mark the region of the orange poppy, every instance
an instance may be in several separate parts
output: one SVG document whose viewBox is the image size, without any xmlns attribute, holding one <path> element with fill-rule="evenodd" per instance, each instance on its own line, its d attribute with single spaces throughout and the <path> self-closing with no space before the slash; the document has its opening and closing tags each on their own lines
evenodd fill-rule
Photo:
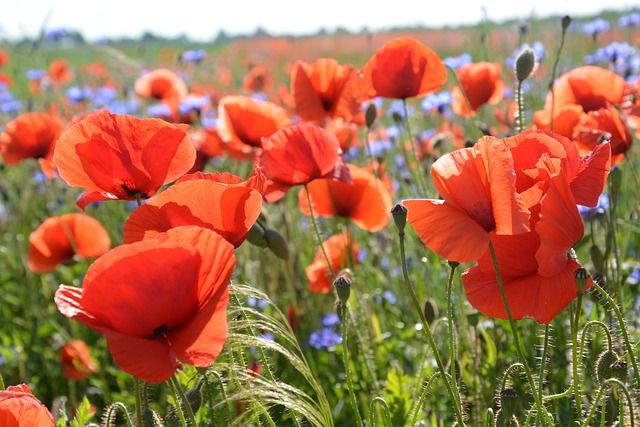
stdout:
<svg viewBox="0 0 640 427">
<path fill-rule="evenodd" d="M 0 73 L 0 87 L 3 85 L 9 88 L 13 85 L 13 80 L 11 76 L 5 73 Z"/>
<path fill-rule="evenodd" d="M 195 149 L 186 136 L 187 125 L 173 125 L 159 119 L 139 119 L 133 116 L 101 112 L 87 117 L 67 130 L 60 138 L 56 146 L 54 157 L 61 178 L 71 186 L 87 189 L 76 202 L 83 211 L 88 204 L 96 201 L 120 199 L 128 200 L 143 199 L 150 197 L 163 185 L 173 181 L 183 175 L 193 166 L 195 159 Z"/>
<path fill-rule="evenodd" d="M 240 246 L 260 214 L 262 205 L 262 189 L 264 177 L 257 167 L 247 181 L 243 182 L 241 178 L 227 173 L 204 174 L 200 173 L 185 176 L 173 185 L 151 199 L 133 212 L 124 227 L 124 242 L 127 243 L 154 238 L 160 233 L 175 227 L 186 225 L 194 225 L 211 229 L 219 234 L 236 247 Z"/>
<path fill-rule="evenodd" d="M 334 275 L 332 274 L 347 267 L 351 264 L 357 264 L 359 251 L 357 244 L 353 241 L 352 237 L 346 233 L 334 235 L 324 241 L 323 245 L 331 262 L 331 266 L 327 266 L 327 262 L 321 247 L 317 251 L 314 260 L 305 270 L 308 280 L 308 286 L 311 291 L 325 294 L 331 292 Z"/>
<path fill-rule="evenodd" d="M 248 92 L 265 92 L 270 89 L 272 84 L 270 75 L 266 68 L 261 65 L 256 65 L 251 67 L 248 73 L 243 77 L 242 84 L 244 90 Z"/>
<path fill-rule="evenodd" d="M 579 150 L 581 154 L 586 154 L 593 150 L 604 139 L 608 139 L 611 145 L 612 157 L 612 164 L 618 164 L 623 160 L 626 152 L 630 149 L 633 142 L 633 136 L 622 115 L 612 104 L 608 107 L 593 111 L 581 116 L 581 118 L 574 127 L 573 134 Z"/>
<path fill-rule="evenodd" d="M 109 250 L 111 242 L 108 233 L 96 219 L 82 214 L 72 213 L 46 219 L 36 230 L 31 233 L 29 239 L 28 266 L 34 273 L 43 273 L 51 271 L 59 265 L 72 259 L 75 254 L 83 258 L 92 258 L 100 256 Z"/>
<path fill-rule="evenodd" d="M 223 143 L 218 133 L 217 128 L 213 127 L 207 127 L 188 132 L 189 138 L 193 145 L 196 151 L 196 159 L 193 166 L 187 173 L 192 173 L 203 170 L 209 160 L 209 159 L 222 156 L 223 152 Z"/>
<path fill-rule="evenodd" d="M 475 114 L 480 107 L 485 104 L 495 105 L 503 98 L 504 92 L 504 83 L 501 76 L 501 67 L 499 63 L 483 62 L 465 64 L 457 70 L 457 75 L 464 92 L 467 96 L 471 109 L 471 113 L 469 112 L 462 92 L 459 86 L 455 86 L 452 90 L 452 109 L 456 114 L 468 117 L 472 114 Z"/>
<path fill-rule="evenodd" d="M 522 194 L 531 210 L 530 232 L 517 235 L 498 235 L 492 231 L 491 236 L 510 309 L 515 319 L 530 317 L 541 323 L 547 324 L 576 297 L 578 291 L 574 274 L 581 265 L 567 256 L 568 252 L 583 236 L 584 224 L 576 206 L 580 199 L 595 199 L 603 191 L 608 171 L 610 151 L 608 144 L 603 144 L 587 158 L 579 158 L 570 153 L 562 153 L 563 146 L 569 146 L 570 140 L 563 141 L 551 134 L 542 135 L 531 133 L 511 138 L 506 143 L 516 158 L 519 186 L 528 187 Z M 507 315 L 501 298 L 491 255 L 487 250 L 478 260 L 478 264 L 463 273 L 462 278 L 467 297 L 471 304 L 485 315 L 505 319 Z M 593 285 L 590 279 L 586 287 Z"/>
<path fill-rule="evenodd" d="M 314 63 L 299 61 L 294 64 L 291 76 L 292 94 L 295 100 L 296 109 L 302 120 L 309 121 L 315 121 L 321 124 L 327 119 L 335 119 L 340 118 L 348 122 L 357 118 L 362 123 L 363 114 L 360 108 L 361 102 L 358 84 L 358 74 L 354 67 L 340 64 L 333 58 L 320 58 Z"/>
<path fill-rule="evenodd" d="M 431 171 L 435 187 L 443 200 L 423 199 L 403 200 L 403 205 L 408 208 L 407 219 L 426 246 L 445 259 L 458 262 L 471 262 L 476 260 L 487 250 L 491 231 L 501 235 L 519 234 L 529 231 L 529 212 L 520 196 L 515 189 L 515 174 L 512 156 L 502 141 L 492 137 L 483 137 L 473 147 L 458 150 L 444 155 L 433 164 Z"/>
<path fill-rule="evenodd" d="M 292 187 L 308 183 L 317 178 L 338 179 L 349 183 L 348 174 L 341 156 L 341 151 L 337 138 L 329 132 L 310 122 L 290 126 L 278 131 L 263 141 L 263 150 L 261 156 L 261 166 L 268 181 L 265 193 L 265 199 L 270 202 L 278 200 Z"/>
<path fill-rule="evenodd" d="M 317 179 L 306 185 L 309 190 L 314 215 L 325 217 L 341 216 L 350 218 L 357 227 L 374 233 L 384 228 L 388 223 L 392 206 L 391 198 L 383 183 L 381 182 L 369 171 L 351 164 L 347 164 L 348 171 L 352 182 L 348 183 L 333 180 Z M 303 187 L 298 195 L 301 212 L 306 215 L 310 215 L 307 192 Z"/>
<path fill-rule="evenodd" d="M 46 407 L 34 396 L 27 385 L 23 384 L 20 385 L 7 387 L 6 390 L 0 391 L 0 424 L 4 427 L 54 427 L 54 421 L 53 417 Z"/>
<path fill-rule="evenodd" d="M 361 83 L 366 98 L 380 97 L 401 99 L 424 96 L 442 86 L 447 81 L 447 71 L 445 65 L 436 53 L 415 39 L 405 37 L 401 37 L 384 44 L 369 61 L 362 70 L 363 79 Z"/>
<path fill-rule="evenodd" d="M 0 49 L 0 67 L 7 65 L 9 62 L 9 55 L 4 50 Z"/>
<path fill-rule="evenodd" d="M 235 261 L 233 246 L 213 231 L 201 227 L 189 226 L 175 228 L 161 234 L 156 238 L 119 246 L 102 256 L 89 267 L 81 288 L 61 285 L 55 295 L 55 301 L 61 313 L 88 326 L 104 335 L 114 360 L 125 372 L 149 382 L 158 383 L 168 380 L 177 368 L 177 360 L 202 369 L 212 363 L 220 352 L 227 337 L 226 309 L 228 301 L 228 286 Z"/>
<path fill-rule="evenodd" d="M 165 68 L 160 68 L 146 72 L 137 79 L 134 85 L 135 94 L 143 98 L 147 98 L 165 101 L 179 101 L 185 99 L 188 95 L 188 89 L 186 84 L 182 78 L 173 71 Z"/>
<path fill-rule="evenodd" d="M 38 159 L 43 172 L 50 178 L 55 177 L 53 157 L 56 142 L 64 130 L 64 124 L 51 115 L 43 113 L 25 113 L 6 124 L 4 131 L 0 135 L 0 152 L 6 165 L 15 165 L 26 159 Z"/>
<path fill-rule="evenodd" d="M 263 138 L 268 137 L 277 131 L 289 125 L 291 121 L 286 110 L 270 102 L 257 100 L 246 96 L 224 96 L 220 102 L 218 109 L 218 131 L 225 144 L 225 148 L 233 158 L 240 160 L 253 160 L 261 147 Z"/>
<path fill-rule="evenodd" d="M 89 349 L 84 341 L 80 339 L 65 343 L 61 348 L 59 360 L 61 365 L 63 368 L 63 376 L 70 380 L 81 380 L 86 378 L 92 374 L 100 371 L 93 361 L 89 353 Z"/>
<path fill-rule="evenodd" d="M 68 62 L 60 59 L 60 60 L 53 60 L 49 66 L 48 75 L 52 82 L 61 85 L 70 82 L 74 76 L 71 70 Z"/>
<path fill-rule="evenodd" d="M 359 126 L 355 123 L 346 121 L 342 119 L 336 119 L 325 123 L 324 129 L 330 132 L 336 136 L 340 144 L 340 147 L 343 152 L 347 152 L 352 148 L 356 148 L 359 142 L 358 137 Z"/>
</svg>

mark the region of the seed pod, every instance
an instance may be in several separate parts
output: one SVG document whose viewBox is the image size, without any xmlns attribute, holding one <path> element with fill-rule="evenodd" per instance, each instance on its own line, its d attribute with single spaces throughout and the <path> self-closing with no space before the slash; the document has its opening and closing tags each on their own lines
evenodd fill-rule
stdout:
<svg viewBox="0 0 640 427">
<path fill-rule="evenodd" d="M 536 60 L 535 54 L 533 50 L 529 48 L 524 48 L 517 58 L 515 67 L 516 71 L 516 76 L 519 82 L 523 82 L 529 77 L 533 70 L 535 66 Z"/>
</svg>

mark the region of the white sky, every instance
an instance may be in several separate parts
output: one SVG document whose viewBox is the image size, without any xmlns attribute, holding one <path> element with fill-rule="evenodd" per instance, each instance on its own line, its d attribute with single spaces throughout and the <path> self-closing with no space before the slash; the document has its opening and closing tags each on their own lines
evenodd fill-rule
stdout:
<svg viewBox="0 0 640 427">
<path fill-rule="evenodd" d="M 533 12 L 539 17 L 554 14 L 578 17 L 599 12 L 608 7 L 627 12 L 633 7 L 640 7 L 640 0 L 385 0 L 243 0 L 157 0 L 153 1 L 143 0 L 4 0 L 0 15 L 0 37 L 15 38 L 26 36 L 33 37 L 38 34 L 48 14 L 47 28 L 65 28 L 79 31 L 89 40 L 105 37 L 138 36 L 147 30 L 159 35 L 172 37 L 184 34 L 195 40 L 208 41 L 215 37 L 221 29 L 232 35 L 253 33 L 258 26 L 273 34 L 310 34 L 321 28 L 331 31 L 340 26 L 351 31 L 358 31 L 366 25 L 370 30 L 381 30 L 400 25 L 416 25 L 435 26 L 478 23 L 482 19 L 483 7 L 489 20 L 500 21 L 511 18 L 529 18 Z"/>
</svg>

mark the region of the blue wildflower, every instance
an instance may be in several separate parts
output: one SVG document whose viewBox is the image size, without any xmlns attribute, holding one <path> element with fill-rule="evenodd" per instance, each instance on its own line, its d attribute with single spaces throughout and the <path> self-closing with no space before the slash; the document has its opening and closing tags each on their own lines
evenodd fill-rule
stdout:
<svg viewBox="0 0 640 427">
<path fill-rule="evenodd" d="M 58 28 L 54 28 L 47 31 L 45 37 L 50 41 L 58 41 L 67 36 L 68 32 L 65 28 L 59 27 Z"/>
<path fill-rule="evenodd" d="M 456 57 L 446 57 L 443 61 L 445 64 L 454 70 L 456 70 L 462 66 L 471 63 L 472 59 L 471 55 L 467 53 L 464 53 Z"/>
<path fill-rule="evenodd" d="M 444 108 L 451 105 L 452 99 L 450 91 L 441 91 L 441 92 L 430 94 L 423 98 L 421 104 L 421 108 L 424 113 L 428 113 L 434 110 L 438 110 L 440 113 L 444 112 Z"/>
<path fill-rule="evenodd" d="M 72 86 L 66 90 L 66 96 L 71 103 L 73 105 L 90 100 L 93 94 L 92 90 L 88 87 L 84 87 Z"/>
<path fill-rule="evenodd" d="M 93 103 L 99 106 L 106 106 L 117 98 L 117 89 L 110 87 L 99 87 L 93 97 Z"/>
<path fill-rule="evenodd" d="M 618 25 L 621 27 L 634 27 L 640 24 L 640 13 L 634 12 L 627 15 L 620 16 L 620 17 L 618 21 Z"/>
<path fill-rule="evenodd" d="M 187 62 L 191 62 L 198 63 L 203 60 L 206 56 L 207 54 L 205 50 L 203 49 L 200 49 L 196 50 L 188 50 L 182 53 L 182 59 Z"/>
<path fill-rule="evenodd" d="M 311 332 L 309 339 L 309 345 L 316 349 L 328 349 L 342 343 L 342 335 L 329 328 L 323 328 L 322 330 Z"/>
<path fill-rule="evenodd" d="M 596 206 L 592 208 L 581 205 L 577 205 L 579 213 L 583 218 L 587 219 L 593 216 L 600 215 L 604 215 L 605 211 L 609 209 L 609 200 L 608 196 L 604 193 L 599 196 L 598 201 Z"/>
<path fill-rule="evenodd" d="M 194 96 L 190 95 L 178 105 L 179 111 L 181 115 L 186 115 L 193 111 L 200 111 L 204 106 L 210 102 L 210 98 L 208 95 L 200 97 L 201 96 Z"/>
<path fill-rule="evenodd" d="M 326 314 L 325 314 L 322 319 L 322 323 L 323 327 L 328 328 L 338 325 L 340 322 L 339 316 L 334 312 Z"/>
<path fill-rule="evenodd" d="M 609 22 L 601 18 L 598 18 L 594 20 L 584 23 L 580 28 L 581 32 L 586 35 L 591 36 L 595 38 L 599 34 L 607 31 L 611 28 Z"/>
<path fill-rule="evenodd" d="M 172 113 L 171 109 L 167 104 L 158 103 L 160 104 L 155 104 L 148 106 L 147 111 L 148 115 L 152 117 L 171 117 Z"/>
<path fill-rule="evenodd" d="M 44 78 L 46 74 L 45 70 L 39 69 L 28 69 L 25 74 L 27 79 L 30 80 L 40 80 Z"/>
<path fill-rule="evenodd" d="M 396 122 L 402 122 L 406 119 L 405 115 L 404 102 L 403 100 L 393 100 L 389 106 L 386 113 L 388 117 L 393 119 L 395 123 Z M 409 105 L 407 107 L 407 111 L 410 117 L 414 112 L 414 107 Z"/>
</svg>

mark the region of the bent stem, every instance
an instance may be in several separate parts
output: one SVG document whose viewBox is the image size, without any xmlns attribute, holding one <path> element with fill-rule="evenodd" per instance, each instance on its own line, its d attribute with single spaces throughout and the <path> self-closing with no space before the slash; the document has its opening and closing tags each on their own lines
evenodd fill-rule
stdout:
<svg viewBox="0 0 640 427">
<path fill-rule="evenodd" d="M 383 398 L 378 396 L 374 398 L 371 402 L 370 407 L 369 421 L 371 425 L 374 425 L 375 417 L 376 419 L 375 413 L 375 409 L 377 403 L 381 408 L 382 412 L 385 426 L 391 427 L 392 425 L 390 414 L 388 406 L 386 402 Z"/>
<path fill-rule="evenodd" d="M 327 266 L 330 271 L 334 280 L 336 278 L 336 274 L 332 266 L 332 264 L 327 252 L 323 244 L 323 240 L 318 226 L 315 217 L 312 206 L 312 202 L 309 190 L 307 184 L 304 184 L 304 188 L 307 196 L 307 201 L 309 208 L 309 214 L 316 236 L 319 245 L 327 263 Z"/>
<path fill-rule="evenodd" d="M 428 343 L 433 353 L 440 375 L 444 380 L 446 377 L 446 370 L 443 364 L 434 339 L 429 326 L 412 285 L 409 277 L 406 262 L 406 257 L 404 243 L 404 231 L 399 230 L 398 234 L 400 242 L 400 247 L 401 263 L 405 285 L 413 303 L 414 307 L 418 313 L 423 327 L 422 329 L 426 335 Z M 454 408 L 459 426 L 465 426 L 462 410 L 459 397 L 460 394 L 456 384 L 452 379 L 451 383 L 445 379 L 444 382 L 448 394 L 451 400 L 454 404 Z"/>
<path fill-rule="evenodd" d="M 527 361 L 522 350 L 520 341 L 515 322 L 512 315 L 506 296 L 502 279 L 498 265 L 494 247 L 491 239 L 489 242 L 489 248 L 491 255 L 501 296 L 508 318 L 515 345 L 520 361 L 523 365 L 523 369 L 527 377 L 531 391 L 534 397 L 536 406 L 539 412 L 546 413 L 538 394 L 534 392 L 537 388 Z M 543 425 L 545 425 L 545 418 L 543 418 Z"/>
<path fill-rule="evenodd" d="M 342 336 L 343 358 L 344 365 L 347 384 L 352 408 L 355 414 L 357 427 L 364 427 L 354 390 L 349 360 L 348 341 L 347 337 L 348 331 L 347 327 L 348 325 L 348 316 L 349 316 L 346 303 L 340 303 L 339 307 L 341 311 L 341 328 Z"/>
</svg>

